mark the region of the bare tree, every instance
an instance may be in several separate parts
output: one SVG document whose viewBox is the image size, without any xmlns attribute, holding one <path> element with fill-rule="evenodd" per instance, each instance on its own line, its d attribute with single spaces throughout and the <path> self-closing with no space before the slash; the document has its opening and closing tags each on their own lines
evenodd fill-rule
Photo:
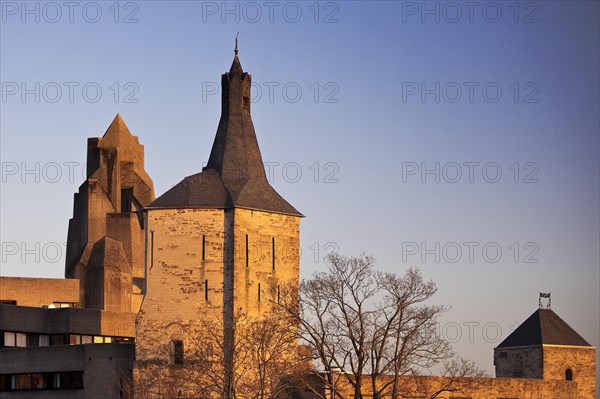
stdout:
<svg viewBox="0 0 600 399">
<path fill-rule="evenodd" d="M 476 375 L 478 371 L 461 360 L 456 363 L 451 361 L 455 356 L 449 343 L 437 334 L 436 324 L 439 316 L 448 309 L 440 305 L 430 305 L 426 303 L 438 290 L 433 282 L 424 280 L 418 269 L 411 268 L 401 276 L 389 273 L 377 272 L 374 267 L 374 258 L 370 256 L 346 257 L 333 253 L 328 257 L 329 265 L 327 271 L 314 274 L 312 278 L 301 282 L 298 295 L 294 295 L 292 287 L 279 305 L 291 315 L 297 315 L 301 338 L 312 348 L 314 357 L 326 371 L 320 375 L 331 392 L 343 375 L 343 383 L 351 387 L 355 399 L 362 399 L 366 391 L 376 399 L 385 397 L 398 398 L 405 394 L 407 389 L 414 391 L 417 386 L 408 377 L 426 374 L 428 369 L 447 362 L 448 366 L 445 381 L 456 381 L 455 376 Z M 455 388 L 453 384 L 437 387 L 431 398 Z M 342 397 L 339 388 L 335 395 Z"/>
<path fill-rule="evenodd" d="M 238 310 L 229 326 L 233 327 L 230 335 L 234 338 L 229 343 L 225 338 L 225 327 L 222 317 L 207 317 L 193 327 L 187 326 L 181 329 L 186 333 L 186 349 L 183 364 L 175 366 L 169 364 L 157 365 L 154 372 L 145 372 L 143 378 L 137 378 L 135 382 L 136 399 L 155 398 L 181 399 L 202 398 L 227 398 L 270 399 L 283 397 L 294 383 L 296 374 L 308 372 L 310 365 L 299 351 L 297 329 L 296 325 L 289 324 L 296 321 L 275 312 L 268 312 L 259 317 L 250 317 Z"/>
</svg>

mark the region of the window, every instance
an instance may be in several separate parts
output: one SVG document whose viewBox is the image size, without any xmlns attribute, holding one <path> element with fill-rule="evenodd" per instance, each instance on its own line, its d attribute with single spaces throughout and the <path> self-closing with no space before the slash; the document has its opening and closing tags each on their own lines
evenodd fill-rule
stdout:
<svg viewBox="0 0 600 399">
<path fill-rule="evenodd" d="M 204 287 L 205 295 L 205 301 L 208 301 L 208 280 L 205 280 L 205 289 Z"/>
<path fill-rule="evenodd" d="M 275 270 L 275 237 L 273 237 L 272 240 L 272 270 Z"/>
<path fill-rule="evenodd" d="M 39 336 L 36 334 L 28 334 L 27 337 L 27 346 L 30 347 L 35 347 L 39 346 Z"/>
<path fill-rule="evenodd" d="M 40 373 L 35 373 L 31 375 L 31 385 L 32 389 L 44 389 L 45 387 L 44 374 Z"/>
<path fill-rule="evenodd" d="M 72 335 L 74 334 L 70 335 L 70 345 L 80 345 L 81 343 L 81 336 L 79 335 Z"/>
<path fill-rule="evenodd" d="M 173 363 L 176 365 L 181 365 L 183 364 L 184 354 L 183 341 L 177 340 L 173 342 Z"/>
<path fill-rule="evenodd" d="M 81 344 L 89 344 L 93 343 L 93 336 L 86 335 L 82 335 L 81 338 Z"/>
<path fill-rule="evenodd" d="M 27 345 L 27 335 L 23 333 L 16 333 L 16 346 L 19 347 L 26 347 Z"/>
<path fill-rule="evenodd" d="M 245 253 L 246 267 L 249 267 L 249 239 L 248 234 L 246 234 L 245 239 Z"/>
<path fill-rule="evenodd" d="M 53 302 L 54 308 L 73 308 L 75 307 L 75 303 L 71 302 Z"/>
<path fill-rule="evenodd" d="M 261 300 L 261 285 L 262 284 L 258 283 L 258 302 L 262 301 Z"/>
<path fill-rule="evenodd" d="M 573 379 L 573 373 L 571 369 L 569 368 L 570 369 L 566 369 L 565 373 L 565 377 L 567 381 L 572 381 Z"/>
<path fill-rule="evenodd" d="M 0 300 L 0 305 L 17 305 L 17 301 L 15 300 Z"/>
<path fill-rule="evenodd" d="M 122 189 L 121 190 L 121 213 L 130 213 L 132 210 L 133 192 L 133 188 L 124 188 Z"/>
<path fill-rule="evenodd" d="M 54 346 L 57 345 L 65 345 L 65 336 L 62 334 L 55 334 L 50 336 L 50 345 Z"/>
<path fill-rule="evenodd" d="M 50 336 L 48 335 L 39 335 L 39 346 L 49 346 L 50 344 Z"/>
<path fill-rule="evenodd" d="M 60 372 L 59 380 L 60 388 L 68 388 L 72 389 L 77 388 L 83 388 L 83 373 L 84 372 L 80 371 L 70 372 Z"/>
<path fill-rule="evenodd" d="M 31 389 L 32 387 L 32 375 L 30 374 L 20 374 L 16 375 L 16 382 L 15 389 Z"/>
<path fill-rule="evenodd" d="M 243 106 L 245 107 L 249 107 L 250 105 L 250 101 L 248 96 L 243 96 Z"/>
<path fill-rule="evenodd" d="M 150 240 L 150 268 L 154 267 L 153 266 L 154 260 L 153 253 L 154 255 L 154 231 L 151 231 L 150 234 L 151 235 Z"/>
<path fill-rule="evenodd" d="M 508 355 L 508 353 L 506 352 L 500 352 L 499 355 L 500 358 L 506 358 Z"/>
<path fill-rule="evenodd" d="M 202 237 L 202 261 L 205 261 L 206 259 L 206 237 L 204 234 Z"/>
<path fill-rule="evenodd" d="M 4 346 L 7 347 L 15 347 L 16 345 L 16 334 L 13 332 L 5 332 L 4 335 Z"/>
</svg>

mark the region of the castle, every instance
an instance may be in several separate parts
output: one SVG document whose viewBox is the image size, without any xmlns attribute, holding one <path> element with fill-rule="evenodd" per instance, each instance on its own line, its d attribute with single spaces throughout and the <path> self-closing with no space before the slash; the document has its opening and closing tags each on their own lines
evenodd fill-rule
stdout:
<svg viewBox="0 0 600 399">
<path fill-rule="evenodd" d="M 144 149 L 118 114 L 102 137 L 88 139 L 87 178 L 74 197 L 73 217 L 69 222 L 65 279 L 0 277 L 0 394 L 2 398 L 127 398 L 132 394 L 131 383 L 139 383 L 149 376 L 186 368 L 186 351 L 195 344 L 189 340 L 202 326 L 202 321 L 212 317 L 221 320 L 225 342 L 230 341 L 237 314 L 242 313 L 259 319 L 270 311 L 266 296 L 284 284 L 299 285 L 299 226 L 302 215 L 273 189 L 267 180 L 251 116 L 251 76 L 242 69 L 236 45 L 235 56 L 229 72 L 222 75 L 222 113 L 208 162 L 201 172 L 187 177 L 156 199 L 152 180 L 144 169 Z M 528 398 L 595 399 L 595 349 L 550 309 L 538 309 L 493 351 L 497 378 L 483 378 L 466 390 L 441 395 L 448 399 Z M 445 377 L 424 377 L 414 381 L 416 398 L 419 383 L 440 381 Z M 337 397 L 352 397 L 341 383 L 336 392 Z"/>
</svg>

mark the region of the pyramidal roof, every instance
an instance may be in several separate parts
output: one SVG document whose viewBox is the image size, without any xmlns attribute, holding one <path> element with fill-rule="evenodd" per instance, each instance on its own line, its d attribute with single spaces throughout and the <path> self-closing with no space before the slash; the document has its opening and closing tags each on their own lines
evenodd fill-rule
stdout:
<svg viewBox="0 0 600 399">
<path fill-rule="evenodd" d="M 127 144 L 139 144 L 137 139 L 131 133 L 125 123 L 120 114 L 117 114 L 103 136 L 101 142 L 101 146 L 106 148 L 111 147 L 121 147 Z"/>
<path fill-rule="evenodd" d="M 211 208 L 224 209 L 236 207 L 299 216 L 303 215 L 277 193 L 268 181 L 250 113 L 250 104 L 243 97 L 249 95 L 251 76 L 243 71 L 236 51 L 230 71 L 222 76 L 223 103 L 221 116 L 208 162 L 201 173 L 189 176 L 152 202 L 147 208 Z"/>
<path fill-rule="evenodd" d="M 592 346 L 584 339 L 554 312 L 550 309 L 543 309 L 541 308 L 536 311 L 511 334 L 502 342 L 497 347 L 510 347 L 540 345 L 551 344 L 555 345 L 578 346 Z"/>
</svg>

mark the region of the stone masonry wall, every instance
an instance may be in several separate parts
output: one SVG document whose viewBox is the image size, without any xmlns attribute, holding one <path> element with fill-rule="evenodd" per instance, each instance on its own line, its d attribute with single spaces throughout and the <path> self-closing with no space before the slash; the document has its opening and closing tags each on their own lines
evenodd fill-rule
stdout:
<svg viewBox="0 0 600 399">
<path fill-rule="evenodd" d="M 506 348 L 494 348 L 494 361 L 496 378 L 520 378 L 539 379 L 543 378 L 543 362 L 542 347 L 539 345 L 535 346 L 518 347 Z"/>
<path fill-rule="evenodd" d="M 234 311 L 241 310 L 250 316 L 260 316 L 264 311 L 268 311 L 269 300 L 276 300 L 276 298 L 269 298 L 270 294 L 277 295 L 277 287 L 287 283 L 299 285 L 299 217 L 242 209 L 235 209 L 234 224 L 234 257 L 235 261 L 234 274 Z"/>
<path fill-rule="evenodd" d="M 452 381 L 451 392 L 442 392 L 435 398 L 442 399 L 579 399 L 576 383 L 564 381 L 551 381 L 535 379 L 515 378 L 463 378 Z M 421 399 L 428 398 L 449 382 L 448 377 L 424 376 L 411 377 L 405 376 L 400 378 L 399 384 L 402 398 Z M 336 397 L 347 399 L 353 399 L 354 392 L 345 375 L 336 375 Z M 363 396 L 368 397 L 372 394 L 371 380 L 368 376 L 364 376 L 362 381 L 363 391 Z"/>
<path fill-rule="evenodd" d="M 544 374 L 543 378 L 546 380 L 566 380 L 566 370 L 571 368 L 573 381 L 577 383 L 578 394 L 578 398 L 585 399 L 595 399 L 596 387 L 595 362 L 595 347 L 589 347 L 565 346 L 555 345 L 544 345 Z"/>
<path fill-rule="evenodd" d="M 184 347 L 190 347 L 193 343 L 188 341 L 187 336 L 196 329 L 194 325 L 209 316 L 222 314 L 223 297 L 224 221 L 224 211 L 212 209 L 156 210 L 152 209 L 147 212 L 147 250 L 146 263 L 147 271 L 146 292 L 137 319 L 136 358 L 139 362 L 156 361 L 169 363 L 172 352 L 171 343 L 174 339 L 184 340 Z"/>
</svg>

